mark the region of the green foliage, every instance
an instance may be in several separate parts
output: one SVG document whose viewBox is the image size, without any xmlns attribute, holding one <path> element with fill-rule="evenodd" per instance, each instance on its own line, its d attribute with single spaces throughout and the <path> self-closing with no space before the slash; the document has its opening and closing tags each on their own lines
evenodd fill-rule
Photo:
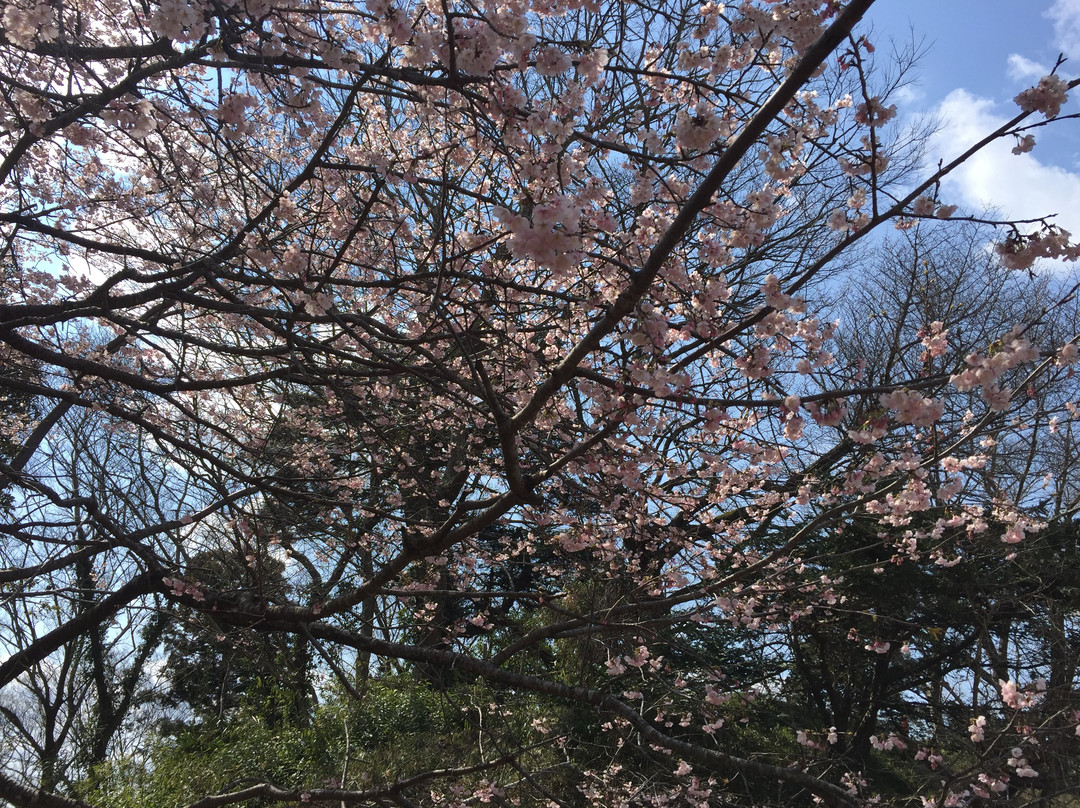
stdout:
<svg viewBox="0 0 1080 808">
<path fill-rule="evenodd" d="M 272 725 L 305 724 L 309 719 L 314 697 L 309 679 L 311 652 L 304 638 L 278 635 L 217 623 L 211 614 L 195 614 L 187 621 L 170 621 L 163 639 L 168 652 L 164 673 L 170 685 L 162 700 L 168 707 L 188 707 L 199 721 L 220 721 L 240 711 L 259 716 Z M 274 597 L 286 590 L 282 564 L 266 555 L 236 558 L 223 553 L 205 553 L 195 559 L 203 582 L 226 588 L 246 588 L 265 600 Z"/>
<path fill-rule="evenodd" d="M 436 690 L 410 674 L 368 680 L 360 699 L 334 695 L 316 709 L 308 726 L 273 724 L 260 715 L 242 710 L 223 720 L 182 727 L 173 736 L 157 739 L 145 757 L 118 759 L 97 768 L 78 788 L 79 797 L 105 808 L 174 808 L 203 796 L 267 781 L 287 789 L 344 783 L 355 788 L 371 787 L 441 767 L 449 755 L 460 766 L 482 763 L 504 744 L 520 747 L 543 739 L 532 726 L 533 720 L 558 712 L 556 706 L 531 695 L 494 691 L 484 683 L 462 684 L 451 690 Z M 536 770 L 557 762 L 549 745 L 524 756 Z"/>
<path fill-rule="evenodd" d="M 271 726 L 260 716 L 242 713 L 225 722 L 204 724 L 182 730 L 175 737 L 158 740 L 143 760 L 128 758 L 103 765 L 83 784 L 80 795 L 88 801 L 110 808 L 176 808 L 205 795 L 250 785 L 252 777 L 288 788 L 295 788 L 330 779 L 340 772 L 341 734 L 327 716 L 308 727 Z"/>
</svg>

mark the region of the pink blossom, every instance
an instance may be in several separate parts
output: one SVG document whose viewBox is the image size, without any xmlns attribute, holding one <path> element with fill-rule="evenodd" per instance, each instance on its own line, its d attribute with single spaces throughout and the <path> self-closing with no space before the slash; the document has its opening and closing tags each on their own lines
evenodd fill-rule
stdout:
<svg viewBox="0 0 1080 808">
<path fill-rule="evenodd" d="M 609 55 L 606 49 L 600 48 L 592 51 L 586 54 L 579 59 L 577 68 L 587 85 L 594 85 L 598 83 L 609 60 Z"/>
<path fill-rule="evenodd" d="M 1080 357 L 1080 347 L 1074 342 L 1070 342 L 1063 346 L 1059 351 L 1055 364 L 1058 366 L 1070 366 L 1075 365 Z"/>
<path fill-rule="evenodd" d="M 941 418 L 944 412 L 944 405 L 941 401 L 921 396 L 910 391 L 904 390 L 898 390 L 891 393 L 880 395 L 881 405 L 895 411 L 897 421 L 921 427 L 930 426 Z"/>
<path fill-rule="evenodd" d="M 933 214 L 937 203 L 930 197 L 924 196 L 917 197 L 912 204 L 912 213 L 917 216 L 929 216 Z"/>
<path fill-rule="evenodd" d="M 958 808 L 969 803 L 970 792 L 967 788 L 958 792 L 950 791 L 943 802 L 945 808 Z M 937 804 L 932 800 L 928 800 L 924 798 L 924 805 L 928 805 L 933 806 Z"/>
<path fill-rule="evenodd" d="M 721 693 L 715 689 L 712 685 L 707 685 L 705 699 L 706 703 L 713 705 L 721 705 L 725 703 L 730 699 L 729 695 Z"/>
<path fill-rule="evenodd" d="M 223 134 L 230 139 L 238 139 L 250 133 L 252 116 L 248 115 L 248 109 L 255 101 L 249 94 L 232 94 L 223 98 L 217 109 L 217 116 L 223 127 Z"/>
<path fill-rule="evenodd" d="M 1067 101 L 1067 83 L 1059 77 L 1054 75 L 1049 75 L 1042 78 L 1036 86 L 1023 91 L 1013 99 L 1025 112 L 1042 112 L 1048 119 L 1056 117 L 1059 113 L 1062 105 Z"/>
<path fill-rule="evenodd" d="M 605 663 L 607 675 L 612 676 L 616 676 L 625 673 L 626 669 L 620 658 L 616 657 L 617 658 L 610 659 Z"/>
<path fill-rule="evenodd" d="M 468 26 L 463 26 L 456 32 L 455 43 L 458 70 L 469 75 L 482 76 L 491 73 L 502 54 L 501 42 L 489 25 L 475 24 Z M 413 35 L 411 39 L 415 45 L 417 36 Z"/>
<path fill-rule="evenodd" d="M 160 0 L 150 20 L 151 29 L 160 36 L 180 42 L 192 42 L 198 39 L 205 33 L 207 24 L 204 4 L 198 0 Z"/>
<path fill-rule="evenodd" d="M 850 176 L 863 176 L 873 173 L 879 175 L 885 171 L 890 161 L 889 156 L 880 152 L 873 155 L 867 154 L 859 154 L 854 162 L 845 157 L 841 157 L 837 161 L 844 172 Z"/>
<path fill-rule="evenodd" d="M 536 58 L 536 70 L 541 76 L 551 77 L 559 75 L 569 70 L 573 66 L 570 57 L 559 49 L 553 46 L 548 46 L 540 50 Z"/>
<path fill-rule="evenodd" d="M 1038 352 L 1026 338 L 1015 336 L 1008 336 L 1001 344 L 997 352 L 990 356 L 971 354 L 966 358 L 967 369 L 951 377 L 950 382 L 962 393 L 980 386 L 990 402 L 992 391 L 995 400 L 991 405 L 1006 406 L 1010 395 L 999 390 L 997 386 L 999 375 L 1022 363 L 1031 361 L 1038 357 Z"/>
<path fill-rule="evenodd" d="M 885 435 L 887 431 L 887 424 L 883 418 L 861 429 L 853 430 L 848 430 L 848 437 L 855 442 L 862 445 L 873 443 Z"/>
<path fill-rule="evenodd" d="M 833 427 L 838 426 L 848 414 L 847 408 L 842 401 L 830 403 L 825 410 L 815 402 L 808 402 L 804 407 L 810 414 L 815 423 L 822 426 L 829 426 Z"/>
<path fill-rule="evenodd" d="M 987 786 L 992 793 L 1002 793 L 1008 789 L 1008 775 L 999 778 L 993 777 L 984 773 L 979 775 L 979 781 Z"/>
<path fill-rule="evenodd" d="M 705 151 L 709 149 L 719 136 L 719 122 L 716 115 L 701 107 L 694 114 L 680 112 L 676 119 L 675 134 L 677 144 L 683 149 L 690 151 Z"/>
<path fill-rule="evenodd" d="M 969 727 L 969 732 L 972 742 L 978 743 L 983 741 L 985 736 L 985 730 L 987 722 L 986 717 L 981 715 L 976 718 L 973 718 Z"/>
<path fill-rule="evenodd" d="M 1022 525 L 1018 523 L 1013 523 L 1002 537 L 1002 542 L 1010 544 L 1015 544 L 1021 542 L 1025 536 L 1024 530 Z"/>
<path fill-rule="evenodd" d="M 1016 683 L 1011 680 L 1007 681 L 999 681 L 1001 696 L 1003 702 L 1012 709 L 1020 709 L 1020 692 Z"/>
<path fill-rule="evenodd" d="M 938 489 L 937 494 L 938 498 L 943 501 L 947 501 L 953 498 L 964 488 L 965 482 L 963 477 L 959 476 L 949 477 Z"/>
<path fill-rule="evenodd" d="M 1028 134 L 1018 139 L 1017 145 L 1013 147 L 1011 151 L 1015 155 L 1023 154 L 1032 151 L 1035 145 L 1035 136 Z"/>
<path fill-rule="evenodd" d="M 941 321 L 934 321 L 930 326 L 919 330 L 919 334 L 922 343 L 926 348 L 929 356 L 938 357 L 943 355 L 947 349 L 948 343 L 947 337 L 948 331 Z"/>
<path fill-rule="evenodd" d="M 790 296 L 783 293 L 780 286 L 779 278 L 774 274 L 769 274 L 766 277 L 762 286 L 762 291 L 767 305 L 779 309 L 785 309 L 791 300 Z"/>
<path fill-rule="evenodd" d="M 1008 764 L 1016 769 L 1015 773 L 1018 777 L 1033 778 L 1038 776 L 1038 772 L 1032 768 L 1026 759 L 1021 748 L 1016 747 L 1011 750 L 1011 755 L 1007 762 Z"/>
<path fill-rule="evenodd" d="M 13 4 L 6 6 L 2 17 L 4 32 L 8 40 L 18 47 L 28 49 L 32 48 L 35 39 L 40 42 L 50 42 L 55 40 L 59 32 L 56 11 L 49 2 L 38 2 L 30 9 L 25 9 Z"/>
<path fill-rule="evenodd" d="M 768 346 L 758 345 L 747 355 L 736 360 L 734 364 L 741 373 L 748 378 L 753 379 L 765 378 L 771 375 L 773 371 L 769 364 L 771 356 Z"/>
<path fill-rule="evenodd" d="M 895 733 L 890 733 L 886 740 L 881 740 L 875 735 L 870 736 L 870 743 L 877 749 L 883 751 L 888 751 L 893 749 L 902 750 L 907 749 L 907 744 L 900 736 Z"/>
<path fill-rule="evenodd" d="M 650 657 L 650 653 L 647 647 L 643 645 L 638 647 L 633 655 L 627 655 L 623 657 L 626 663 L 631 666 L 637 668 L 643 667 L 648 661 Z"/>
<path fill-rule="evenodd" d="M 719 718 L 714 721 L 702 725 L 701 729 L 708 734 L 712 735 L 724 725 L 725 721 L 723 718 Z"/>
<path fill-rule="evenodd" d="M 895 104 L 885 107 L 880 97 L 875 96 L 864 102 L 857 105 L 854 118 L 856 122 L 864 125 L 875 126 L 884 124 L 895 117 L 897 113 L 897 108 Z"/>
<path fill-rule="evenodd" d="M 826 221 L 827 226 L 832 230 L 841 231 L 849 229 L 850 223 L 847 217 L 847 211 L 841 208 L 837 208 L 831 212 Z"/>
</svg>

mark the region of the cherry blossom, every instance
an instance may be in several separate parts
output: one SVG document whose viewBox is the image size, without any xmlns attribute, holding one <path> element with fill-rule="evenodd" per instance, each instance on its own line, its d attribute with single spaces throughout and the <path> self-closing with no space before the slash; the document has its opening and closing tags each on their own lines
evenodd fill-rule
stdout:
<svg viewBox="0 0 1080 808">
<path fill-rule="evenodd" d="M 571 63 L 569 56 L 557 48 L 553 47 L 546 47 L 539 52 L 536 59 L 536 69 L 540 75 L 548 77 L 559 75 L 570 69 Z"/>
<path fill-rule="evenodd" d="M 958 165 L 918 171 L 917 147 L 885 126 L 901 113 L 897 76 L 859 27 L 872 0 L 646 3 L 538 0 L 447 2 L 257 0 L 48 3 L 4 2 L 0 107 L 0 407 L 3 609 L 0 677 L 6 697 L 69 670 L 73 728 L 105 727 L 113 687 L 135 680 L 130 705 L 164 704 L 145 672 L 168 660 L 159 629 L 211 623 L 218 643 L 256 632 L 310 651 L 313 699 L 351 717 L 369 708 L 368 685 L 392 672 L 429 702 L 468 705 L 467 730 L 430 745 L 417 771 L 346 752 L 334 788 L 300 770 L 292 792 L 247 769 L 228 777 L 255 790 L 192 800 L 384 804 L 751 805 L 764 793 L 846 806 L 873 802 L 877 762 L 925 762 L 898 803 L 967 804 L 976 795 L 1039 788 L 1042 738 L 1073 735 L 1042 717 L 1075 709 L 1074 695 L 1037 680 L 1053 662 L 1047 587 L 1032 585 L 1072 523 L 1076 338 L 1065 326 L 1072 293 L 1044 276 L 1017 301 L 1008 282 L 1045 259 L 1075 261 L 1080 249 L 1052 219 L 976 230 L 938 191 Z M 72 753 L 64 778 L 43 785 L 38 724 L 1 717 L 29 764 L 0 771 L 0 793 L 19 806 L 88 797 L 141 730 L 129 706 L 98 761 Z M 1065 127 L 1066 81 L 1050 75 L 1016 100 Z M 941 295 L 952 233 L 969 234 L 977 260 Z M 927 676 L 937 681 L 944 721 L 923 708 Z M 1025 154 L 1035 143 L 1023 126 L 996 135 Z M 946 596 L 970 629 L 941 625 Z M 872 283 L 898 267 L 909 274 L 889 289 Z M 865 292 L 869 303 L 850 318 L 842 306 Z M 905 265 L 894 236 L 918 255 Z"/>
<path fill-rule="evenodd" d="M 880 398 L 882 406 L 895 411 L 895 417 L 900 423 L 913 424 L 917 426 L 929 426 L 941 418 L 944 411 L 944 406 L 942 402 L 927 397 L 923 397 L 910 391 L 899 390 L 888 394 L 883 394 Z"/>
<path fill-rule="evenodd" d="M 985 716 L 980 715 L 972 720 L 969 728 L 969 732 L 972 742 L 977 743 L 982 742 L 985 738 L 985 733 L 987 722 Z"/>
<path fill-rule="evenodd" d="M 46 2 L 37 2 L 29 8 L 21 7 L 13 3 L 5 6 L 2 18 L 6 36 L 13 44 L 28 51 L 32 47 L 35 40 L 43 43 L 55 41 L 59 33 L 56 11 L 52 5 Z"/>
<path fill-rule="evenodd" d="M 706 109 L 700 108 L 695 112 L 681 112 L 676 123 L 675 136 L 680 147 L 689 151 L 705 151 L 709 149 L 719 136 L 719 121 L 716 115 Z"/>
<path fill-rule="evenodd" d="M 1016 96 L 1013 100 L 1026 112 L 1042 112 L 1046 118 L 1055 118 L 1060 112 L 1062 106 L 1067 100 L 1068 83 L 1057 75 L 1049 75 L 1042 78 L 1036 86 L 1026 89 Z"/>
<path fill-rule="evenodd" d="M 1012 148 L 1012 154 L 1019 155 L 1032 151 L 1035 145 L 1035 136 L 1028 134 L 1018 138 L 1017 145 Z"/>
<path fill-rule="evenodd" d="M 856 122 L 864 125 L 879 126 L 896 117 L 898 107 L 894 104 L 885 107 L 880 97 L 876 96 L 857 105 L 854 117 Z"/>
</svg>

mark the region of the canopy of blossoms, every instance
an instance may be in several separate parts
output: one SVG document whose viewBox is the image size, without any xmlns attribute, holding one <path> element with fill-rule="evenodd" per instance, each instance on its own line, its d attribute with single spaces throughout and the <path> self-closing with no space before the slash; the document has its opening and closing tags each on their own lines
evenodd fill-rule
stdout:
<svg viewBox="0 0 1080 808">
<path fill-rule="evenodd" d="M 870 287 L 858 268 L 889 239 L 920 240 L 978 218 L 939 196 L 942 178 L 998 138 L 1030 152 L 1043 125 L 1065 125 L 1069 80 L 1052 74 L 1017 96 L 1015 116 L 952 163 L 926 169 L 894 96 L 900 80 L 858 25 L 873 0 L 747 0 L 741 3 L 580 0 L 161 0 L 4 0 L 0 44 L 0 387 L 3 392 L 0 682 L 6 733 L 21 744 L 0 769 L 0 797 L 17 806 L 99 804 L 78 784 L 121 745 L 144 685 L 166 623 L 211 618 L 223 638 L 244 630 L 303 642 L 331 686 L 361 699 L 361 679 L 400 664 L 439 689 L 466 680 L 535 704 L 570 704 L 591 718 L 598 752 L 587 767 L 542 716 L 486 705 L 516 727 L 499 748 L 447 753 L 418 780 L 285 786 L 250 771 L 205 806 L 260 799 L 370 805 L 566 804 L 569 792 L 593 805 L 856 804 L 887 799 L 865 771 L 872 757 L 903 759 L 926 806 L 1062 794 L 1076 774 L 1047 751 L 1077 743 L 1075 620 L 1055 611 L 1046 634 L 969 636 L 946 655 L 947 625 L 875 618 L 851 582 L 864 573 L 900 601 L 908 581 L 1044 564 L 1074 512 L 1075 333 L 1047 325 L 1069 307 L 1071 289 L 962 325 L 953 307 L 884 316 L 896 328 L 875 348 L 872 320 L 845 329 L 838 300 Z M 938 680 L 958 742 L 885 709 L 811 725 L 797 716 L 775 715 L 785 747 L 753 745 L 754 707 L 789 687 L 775 660 L 797 665 L 817 626 L 837 626 L 841 653 L 882 678 L 953 660 Z M 977 258 L 1002 278 L 1022 278 L 1041 259 L 1072 262 L 1080 249 L 1052 220 L 1016 223 L 983 219 Z M 15 702 L 53 682 L 81 682 L 47 720 L 24 720 Z M 765 666 L 756 680 L 701 650 L 710 643 Z M 97 738 L 86 763 L 74 760 L 63 718 Z M 1039 593 L 1014 606 L 1044 615 Z M 843 567 L 864 551 L 879 561 Z"/>
</svg>

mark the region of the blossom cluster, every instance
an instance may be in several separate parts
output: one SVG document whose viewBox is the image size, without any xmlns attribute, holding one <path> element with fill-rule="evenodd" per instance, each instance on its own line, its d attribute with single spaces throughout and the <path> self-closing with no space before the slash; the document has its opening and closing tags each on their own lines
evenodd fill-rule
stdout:
<svg viewBox="0 0 1080 808">
<path fill-rule="evenodd" d="M 906 390 L 898 390 L 886 394 L 882 394 L 880 398 L 882 406 L 895 412 L 896 419 L 901 423 L 924 427 L 930 426 L 941 418 L 944 412 L 944 403 L 939 400 L 921 396 L 917 393 Z"/>
<path fill-rule="evenodd" d="M 59 33 L 57 11 L 51 3 L 40 0 L 28 8 L 12 3 L 5 6 L 2 17 L 3 27 L 6 38 L 18 47 L 29 50 L 36 40 L 43 43 L 54 41 Z"/>
<path fill-rule="evenodd" d="M 1013 100 L 1026 112 L 1042 112 L 1048 120 L 1059 115 L 1062 106 L 1067 100 L 1068 83 L 1057 75 L 1049 75 L 1042 78 L 1036 86 L 1027 89 L 1018 94 Z"/>
<path fill-rule="evenodd" d="M 962 393 L 979 387 L 992 410 L 1000 411 L 1007 408 L 1011 397 L 1009 393 L 998 385 L 1003 374 L 1023 363 L 1032 361 L 1038 357 L 1038 350 L 1024 337 L 1015 334 L 1007 337 L 999 344 L 994 352 L 988 355 L 970 354 L 966 359 L 967 368 L 950 378 L 952 385 Z"/>
<path fill-rule="evenodd" d="M 1015 232 L 995 247 L 997 253 L 1004 266 L 1013 269 L 1029 269 L 1040 259 L 1058 259 L 1074 261 L 1080 258 L 1080 246 L 1070 242 L 1071 234 L 1060 227 L 1051 227 L 1035 233 L 1025 234 Z"/>
</svg>

